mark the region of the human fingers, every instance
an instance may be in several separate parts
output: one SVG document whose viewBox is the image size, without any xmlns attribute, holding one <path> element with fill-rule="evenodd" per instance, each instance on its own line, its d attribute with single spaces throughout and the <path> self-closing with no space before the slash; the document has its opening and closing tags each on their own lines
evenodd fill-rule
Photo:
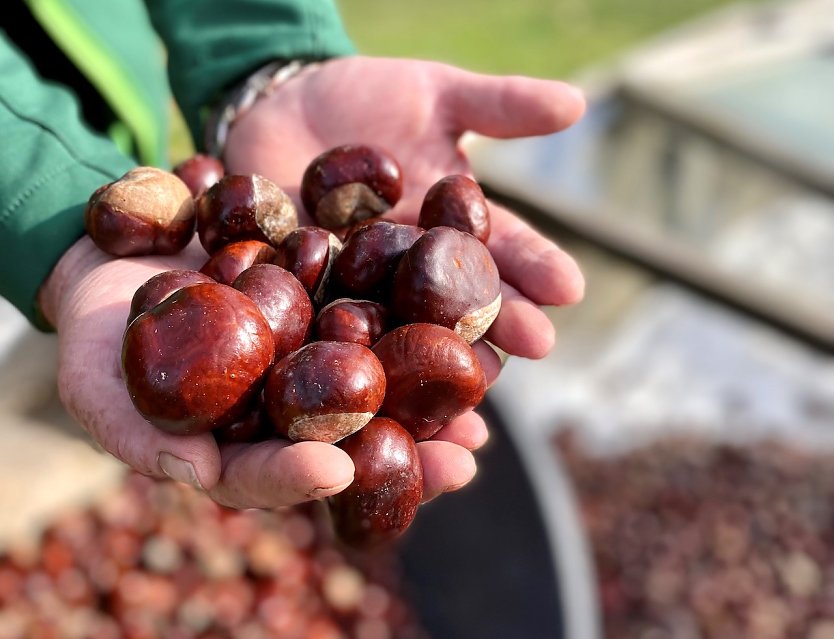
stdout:
<svg viewBox="0 0 834 639">
<path fill-rule="evenodd" d="M 276 440 L 252 444 L 229 444 L 222 447 L 223 470 L 220 479 L 208 494 L 217 502 L 230 507 L 275 509 L 329 496 L 340 492 L 353 481 L 354 466 L 349 456 L 339 448 L 327 443 L 310 441 L 294 443 Z"/>
<path fill-rule="evenodd" d="M 492 229 L 487 245 L 497 265 L 502 278 L 537 305 L 570 305 L 580 302 L 584 294 L 584 279 L 578 264 L 571 256 L 516 215 L 500 206 L 490 202 Z"/>
<path fill-rule="evenodd" d="M 485 338 L 508 354 L 533 359 L 541 359 L 551 351 L 555 343 L 555 330 L 552 323 L 539 306 L 532 302 L 507 283 L 501 282 L 502 300 L 501 310 L 495 320 L 486 333 Z"/>
<path fill-rule="evenodd" d="M 473 451 L 484 445 L 488 439 L 488 430 L 485 422 L 482 417 L 473 411 L 469 411 L 453 420 L 432 437 L 432 441 L 441 441 L 453 443 L 468 450 Z"/>
<path fill-rule="evenodd" d="M 476 474 L 476 466 L 474 458 L 471 452 L 465 448 L 454 443 L 443 441 L 430 440 L 417 443 L 418 452 L 423 469 L 424 483 L 422 501 L 428 501 L 445 492 L 450 492 L 461 488 L 469 482 Z"/>
<path fill-rule="evenodd" d="M 459 132 L 471 130 L 494 138 L 512 138 L 553 133 L 569 127 L 581 117 L 585 109 L 585 100 L 580 90 L 573 86 L 563 82 L 518 76 L 500 76 L 479 74 L 450 66 L 443 66 L 440 76 L 441 87 L 439 105 L 453 129 Z"/>
</svg>

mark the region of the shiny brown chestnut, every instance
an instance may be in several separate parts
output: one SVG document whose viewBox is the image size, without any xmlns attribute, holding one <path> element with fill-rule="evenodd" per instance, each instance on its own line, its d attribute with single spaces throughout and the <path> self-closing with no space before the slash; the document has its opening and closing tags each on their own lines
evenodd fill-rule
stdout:
<svg viewBox="0 0 834 639">
<path fill-rule="evenodd" d="M 396 159 L 383 149 L 374 146 L 354 144 L 335 147 L 321 154 L 310 163 L 302 177 L 301 194 L 303 205 L 319 226 L 329 229 L 337 229 L 349 226 L 361 220 L 380 215 L 394 205 L 402 196 L 402 171 Z"/>
<path fill-rule="evenodd" d="M 152 308 L 166 299 L 176 291 L 188 285 L 200 283 L 210 283 L 214 281 L 208 276 L 196 271 L 179 269 L 162 272 L 152 277 L 139 287 L 135 292 L 132 299 L 127 321 L 128 325 L 140 314 Z"/>
<path fill-rule="evenodd" d="M 346 242 L 334 261 L 331 277 L 330 287 L 333 295 L 387 302 L 392 281 L 400 260 L 407 250 L 424 234 L 424 230 L 416 226 L 400 224 L 387 221 L 379 221 L 356 230 Z"/>
<path fill-rule="evenodd" d="M 201 268 L 200 272 L 223 284 L 231 285 L 242 272 L 256 264 L 272 262 L 276 254 L 275 249 L 267 243 L 257 240 L 245 240 L 227 244 L 212 254 Z"/>
<path fill-rule="evenodd" d="M 367 300 L 354 300 L 346 298 L 340 298 L 328 304 L 319 311 L 314 324 L 317 339 L 327 341 L 340 341 L 357 343 L 369 347 L 376 343 L 386 330 L 387 317 L 388 313 L 385 307 L 379 303 Z"/>
<path fill-rule="evenodd" d="M 224 166 L 216 157 L 203 154 L 197 154 L 175 165 L 173 171 L 188 187 L 194 198 L 198 197 L 222 178 L 225 174 Z"/>
<path fill-rule="evenodd" d="M 448 226 L 470 233 L 483 243 L 487 243 L 490 233 L 490 214 L 483 191 L 476 181 L 464 175 L 448 175 L 435 183 L 427 192 L 422 204 L 417 225 L 425 229 L 441 226 Z"/>
<path fill-rule="evenodd" d="M 84 215 L 85 229 L 92 240 L 100 249 L 110 254 L 122 257 L 155 254 L 176 254 L 187 245 L 194 233 L 195 221 L 194 203 L 189 189 L 176 175 L 153 167 L 138 167 L 129 171 L 117 180 L 96 190 L 89 199 Z"/>
<path fill-rule="evenodd" d="M 477 356 L 469 345 L 454 331 L 434 324 L 418 323 L 396 328 L 382 337 L 372 349 L 384 367 L 386 379 L 386 394 L 381 413 L 398 421 L 418 441 L 429 438 L 453 419 L 478 405 L 486 392 L 486 378 Z"/>
<path fill-rule="evenodd" d="M 354 480 L 345 490 L 327 499 L 336 535 L 345 543 L 355 548 L 366 549 L 394 540 L 404 532 L 414 519 L 422 497 L 423 473 L 415 442 L 401 425 L 389 418 L 379 417 L 373 419 L 362 429 L 338 444 L 351 458 L 355 467 Z"/>
<path fill-rule="evenodd" d="M 282 359 L 273 368 L 268 376 L 264 390 L 264 403 L 270 418 L 278 433 L 295 441 L 312 440 L 334 443 L 363 427 L 379 409 L 385 395 L 385 375 L 379 360 L 368 348 L 355 343 L 319 341 L 309 344 Z"/>
<path fill-rule="evenodd" d="M 231 425 L 245 414 L 258 391 L 273 360 L 274 346 L 269 325 L 254 302 L 241 292 L 222 284 L 207 283 L 188 286 L 174 293 L 161 303 L 137 317 L 128 327 L 123 338 L 122 361 L 123 377 L 131 400 L 145 419 L 166 432 L 185 435 L 201 433 Z"/>
<path fill-rule="evenodd" d="M 334 259 L 342 247 L 342 243 L 333 233 L 321 228 L 306 225 L 297 229 L 288 234 L 276 248 L 276 254 L 273 263 L 291 272 L 301 283 L 307 291 L 311 299 L 318 305 L 322 302 Z"/>
<path fill-rule="evenodd" d="M 234 282 L 233 286 L 254 301 L 269 324 L 273 335 L 276 362 L 285 356 L 301 347 L 310 337 L 314 314 L 312 304 L 304 288 L 292 274 L 277 265 L 263 263 L 254 265 L 241 273 Z"/>
<path fill-rule="evenodd" d="M 400 261 L 392 286 L 391 311 L 405 323 L 428 322 L 451 328 L 471 344 L 484 334 L 497 316 L 501 306 L 501 283 L 497 267 L 488 249 L 471 234 L 448 227 L 434 227 L 419 238 Z"/>
<path fill-rule="evenodd" d="M 230 242 L 245 240 L 258 240 L 275 246 L 290 232 L 298 226 L 297 213 L 292 201 L 284 191 L 265 177 L 256 175 L 226 175 L 196 200 L 197 230 L 201 242 L 209 255 Z"/>
<path fill-rule="evenodd" d="M 221 443 L 251 443 L 270 439 L 274 433 L 260 397 L 257 397 L 253 404 L 241 418 L 232 424 L 214 430 L 213 433 L 216 440 Z"/>
</svg>

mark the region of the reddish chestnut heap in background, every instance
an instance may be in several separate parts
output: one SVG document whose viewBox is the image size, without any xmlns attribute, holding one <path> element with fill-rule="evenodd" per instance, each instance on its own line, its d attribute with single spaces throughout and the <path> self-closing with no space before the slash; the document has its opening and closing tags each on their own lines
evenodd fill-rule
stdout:
<svg viewBox="0 0 834 639">
<path fill-rule="evenodd" d="M 297 213 L 288 195 L 263 176 L 225 175 L 212 158 L 197 156 L 175 168 L 188 187 L 176 175 L 142 167 L 93 193 L 88 208 L 88 230 L 101 247 L 120 256 L 139 250 L 169 252 L 183 248 L 195 230 L 209 255 L 200 271 L 170 271 L 153 277 L 135 292 L 123 343 L 122 366 L 126 387 L 138 411 L 149 421 L 169 433 L 190 434 L 212 431 L 219 442 L 253 442 L 270 438 L 323 441 L 341 446 L 355 462 L 355 483 L 329 501 L 336 531 L 346 543 L 364 548 L 396 538 L 412 522 L 422 495 L 422 471 L 415 442 L 430 438 L 456 417 L 476 407 L 486 392 L 485 374 L 470 344 L 482 337 L 501 309 L 500 280 L 496 265 L 484 244 L 489 236 L 489 212 L 479 185 L 466 176 L 447 176 L 427 192 L 417 227 L 378 218 L 402 197 L 403 179 L 399 164 L 387 151 L 365 145 L 345 145 L 325 152 L 311 162 L 301 181 L 301 202 L 320 226 L 297 228 Z"/>
</svg>

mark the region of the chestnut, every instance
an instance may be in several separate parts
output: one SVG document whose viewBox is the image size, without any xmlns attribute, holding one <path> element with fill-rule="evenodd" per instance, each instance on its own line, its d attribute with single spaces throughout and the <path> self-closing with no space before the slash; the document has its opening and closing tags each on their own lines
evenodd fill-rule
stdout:
<svg viewBox="0 0 834 639">
<path fill-rule="evenodd" d="M 464 175 L 449 175 L 436 182 L 426 193 L 418 218 L 418 226 L 427 229 L 439 226 L 448 226 L 470 233 L 483 243 L 487 242 L 490 232 L 490 214 L 483 191 L 476 181 Z"/>
<path fill-rule="evenodd" d="M 469 343 L 476 341 L 485 333 L 498 314 L 501 303 L 501 283 L 497 267 L 488 249 L 471 234 L 449 227 L 436 227 L 429 230 L 415 242 L 400 261 L 392 286 L 391 311 L 404 323 L 424 322 L 433 323 L 453 329 Z"/>
<path fill-rule="evenodd" d="M 396 203 L 402 195 L 402 171 L 396 159 L 383 149 L 367 145 L 354 144 L 335 147 L 321 154 L 312 161 L 303 174 L 301 186 L 301 198 L 305 208 L 319 226 L 329 229 L 336 229 L 345 227 L 367 218 L 381 215 Z"/>
<path fill-rule="evenodd" d="M 166 432 L 185 435 L 201 433 L 231 425 L 245 414 L 258 391 L 273 359 L 274 347 L 270 327 L 253 301 L 232 287 L 215 283 L 189 285 L 174 293 L 161 303 L 137 317 L 128 327 L 124 335 L 121 360 L 124 381 L 133 404 L 144 418 Z"/>
<path fill-rule="evenodd" d="M 319 227 L 306 226 L 297 229 L 288 234 L 276 248 L 276 254 L 273 263 L 291 272 L 304 286 L 312 300 L 318 305 L 322 302 L 333 261 L 342 247 L 342 242 L 332 233 Z"/>
<path fill-rule="evenodd" d="M 422 497 L 423 485 L 423 474 L 416 444 L 406 430 L 394 420 L 377 416 L 363 428 L 338 444 L 351 458 L 355 467 L 354 480 L 345 490 L 329 498 L 327 502 L 336 534 L 344 543 L 363 550 L 393 540 L 404 532 L 414 519 Z"/>
<path fill-rule="evenodd" d="M 372 301 L 341 298 L 330 303 L 320 310 L 315 320 L 315 332 L 318 340 L 353 342 L 370 347 L 380 338 L 385 331 L 387 316 L 387 310 L 380 304 Z"/>
<path fill-rule="evenodd" d="M 271 181 L 261 175 L 226 175 L 196 200 L 197 230 L 201 243 L 210 255 L 229 242 L 252 239 L 276 245 L 298 225 L 297 212 L 289 196 Z"/>
<path fill-rule="evenodd" d="M 231 285 L 242 272 L 255 264 L 272 262 L 276 254 L 275 249 L 268 244 L 258 240 L 245 240 L 227 244 L 215 252 L 205 263 L 201 268 L 200 272 L 223 284 Z"/>
<path fill-rule="evenodd" d="M 197 154 L 175 165 L 173 171 L 188 187 L 194 198 L 198 197 L 225 175 L 224 167 L 220 160 L 213 156 L 202 154 Z"/>
<path fill-rule="evenodd" d="M 478 405 L 486 392 L 486 378 L 477 356 L 467 342 L 451 329 L 432 324 L 418 323 L 399 327 L 384 335 L 372 349 L 384 368 L 386 380 L 386 393 L 381 414 L 389 416 L 406 428 L 417 441 L 427 439 L 453 419 Z"/>
<path fill-rule="evenodd" d="M 216 440 L 220 443 L 251 443 L 270 439 L 272 435 L 272 428 L 265 411 L 260 396 L 244 415 L 237 421 L 230 425 L 215 429 L 213 433 Z"/>
<path fill-rule="evenodd" d="M 358 299 L 366 299 L 383 302 L 387 300 L 394 274 L 403 255 L 425 232 L 420 227 L 385 221 L 380 221 L 375 223 L 358 228 L 345 243 L 341 251 L 335 258 L 331 275 L 330 288 L 333 294 Z"/>
<path fill-rule="evenodd" d="M 385 394 L 385 375 L 379 360 L 368 348 L 355 343 L 318 341 L 307 345 L 285 357 L 275 365 L 268 376 L 264 390 L 264 402 L 269 416 L 278 433 L 295 441 L 314 440 L 333 443 L 362 428 L 380 408 Z"/>
<path fill-rule="evenodd" d="M 313 309 L 312 304 L 304 288 L 292 274 L 277 265 L 263 263 L 254 265 L 241 273 L 234 282 L 233 286 L 254 301 L 267 321 L 272 331 L 275 350 L 275 362 L 302 346 L 309 338 L 313 320 Z"/>
<path fill-rule="evenodd" d="M 117 180 L 98 189 L 90 197 L 84 213 L 85 229 L 92 240 L 100 249 L 112 255 L 123 257 L 153 254 L 176 254 L 187 245 L 194 233 L 195 221 L 194 203 L 187 186 L 176 176 L 171 173 L 152 167 L 138 167 L 129 171 Z"/>
<path fill-rule="evenodd" d="M 132 299 L 127 321 L 128 325 L 140 314 L 152 308 L 166 299 L 176 291 L 188 285 L 200 283 L 209 283 L 213 281 L 210 277 L 199 272 L 181 269 L 162 272 L 152 277 L 139 287 L 135 292 Z"/>
</svg>

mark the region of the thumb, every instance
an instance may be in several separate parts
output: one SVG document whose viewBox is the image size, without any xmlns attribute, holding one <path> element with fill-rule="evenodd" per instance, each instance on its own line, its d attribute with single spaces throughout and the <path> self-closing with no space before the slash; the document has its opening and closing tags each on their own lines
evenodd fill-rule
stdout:
<svg viewBox="0 0 834 639">
<path fill-rule="evenodd" d="M 566 128 L 578 121 L 585 109 L 584 96 L 579 89 L 563 82 L 518 76 L 498 76 L 478 74 L 449 66 L 443 68 L 441 79 L 441 108 L 453 128 L 461 133 L 470 130 L 494 138 L 510 138 L 550 134 Z"/>
</svg>

